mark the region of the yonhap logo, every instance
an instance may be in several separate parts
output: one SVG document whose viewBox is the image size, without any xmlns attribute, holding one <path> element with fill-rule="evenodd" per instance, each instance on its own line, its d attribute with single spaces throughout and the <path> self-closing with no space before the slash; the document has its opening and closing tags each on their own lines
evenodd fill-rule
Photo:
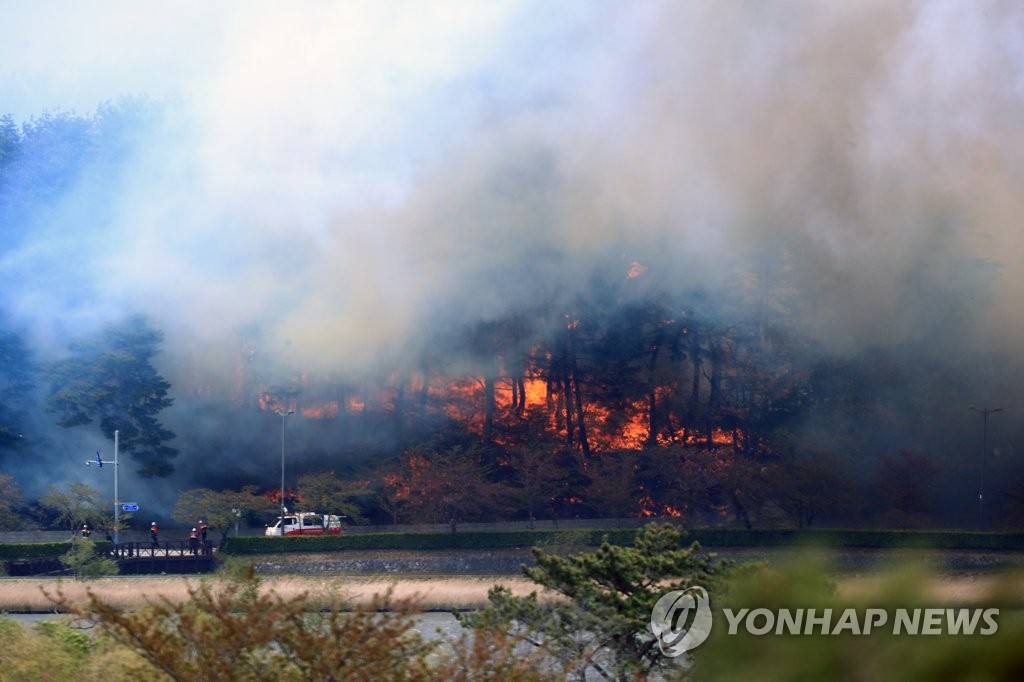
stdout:
<svg viewBox="0 0 1024 682">
<path fill-rule="evenodd" d="M 666 656 L 675 657 L 695 648 L 705 641 L 710 633 L 712 622 L 712 614 L 708 595 L 705 589 L 699 586 L 692 586 L 684 590 L 674 590 L 663 595 L 654 606 L 651 615 L 651 629 L 657 640 L 662 653 Z"/>
</svg>

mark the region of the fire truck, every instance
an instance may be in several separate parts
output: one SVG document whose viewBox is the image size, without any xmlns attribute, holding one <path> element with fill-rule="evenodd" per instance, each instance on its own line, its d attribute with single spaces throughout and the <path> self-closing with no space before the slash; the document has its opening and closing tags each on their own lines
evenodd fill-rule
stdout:
<svg viewBox="0 0 1024 682">
<path fill-rule="evenodd" d="M 340 535 L 342 531 L 341 526 L 342 516 L 312 512 L 300 512 L 290 513 L 286 512 L 283 516 L 278 516 L 275 523 L 266 527 L 265 536 L 307 536 L 328 534 L 333 535 Z"/>
</svg>

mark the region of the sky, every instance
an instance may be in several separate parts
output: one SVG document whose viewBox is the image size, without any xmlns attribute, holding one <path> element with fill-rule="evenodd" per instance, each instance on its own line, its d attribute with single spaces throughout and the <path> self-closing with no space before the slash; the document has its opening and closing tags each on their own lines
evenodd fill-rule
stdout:
<svg viewBox="0 0 1024 682">
<path fill-rule="evenodd" d="M 708 288 L 725 309 L 729 294 L 800 303 L 799 331 L 838 354 L 929 340 L 980 356 L 1019 355 L 1024 339 L 1024 230 L 1024 4 L 994 0 L 782 2 L 504 0 L 405 2 L 0 2 L 0 110 L 21 123 L 51 110 L 84 113 L 125 96 L 146 96 L 166 107 L 167 119 L 134 149 L 127 174 L 111 179 L 116 200 L 80 242 L 74 235 L 94 217 L 75 211 L 82 196 L 69 193 L 62 216 L 78 216 L 0 256 L 0 279 L 21 284 L 2 294 L 4 304 L 35 330 L 40 346 L 57 343 L 70 321 L 84 328 L 138 309 L 157 318 L 171 347 L 203 373 L 229 380 L 244 336 L 258 332 L 260 347 L 288 372 L 349 372 L 392 363 L 432 325 L 485 320 L 587 287 L 594 272 L 623 277 L 639 262 L 654 289 Z M 70 248 L 90 282 L 88 304 L 57 295 Z"/>
</svg>

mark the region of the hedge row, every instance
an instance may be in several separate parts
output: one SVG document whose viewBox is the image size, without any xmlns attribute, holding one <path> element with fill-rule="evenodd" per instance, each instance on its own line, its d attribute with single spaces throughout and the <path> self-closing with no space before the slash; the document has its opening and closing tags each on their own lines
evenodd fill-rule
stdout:
<svg viewBox="0 0 1024 682">
<path fill-rule="evenodd" d="M 233 554 L 269 554 L 287 552 L 326 552 L 346 550 L 478 550 L 551 546 L 598 546 L 606 535 L 613 544 L 632 545 L 636 529 L 581 529 L 577 530 L 474 531 L 451 533 L 410 533 L 344 534 L 339 536 L 285 537 L 229 537 L 222 552 Z M 924 548 L 950 550 L 1024 551 L 1024 533 L 990 533 L 939 531 L 843 530 L 812 529 L 806 530 L 757 530 L 714 528 L 690 530 L 686 542 L 695 540 L 707 547 L 752 547 L 818 546 L 836 548 Z M 70 542 L 0 544 L 0 561 L 60 556 L 70 550 Z M 108 543 L 97 541 L 97 548 Z"/>
<path fill-rule="evenodd" d="M 71 542 L 42 542 L 38 543 L 0 543 L 0 560 L 12 560 L 57 557 L 64 555 L 71 550 Z M 111 546 L 110 541 L 94 541 L 97 551 L 101 553 L 109 550 Z"/>
<path fill-rule="evenodd" d="M 12 560 L 59 556 L 67 553 L 71 548 L 71 542 L 46 542 L 44 543 L 16 543 L 0 544 L 0 560 Z"/>
<path fill-rule="evenodd" d="M 346 550 L 386 550 L 390 549 L 421 550 L 457 549 L 461 550 L 527 548 L 537 545 L 564 544 L 583 546 L 598 546 L 606 535 L 614 544 L 632 544 L 636 530 L 622 530 L 542 531 L 475 531 L 452 533 L 409 533 L 345 534 L 338 536 L 266 537 L 229 537 L 222 551 L 226 554 L 270 554 L 288 552 L 322 552 Z"/>
<path fill-rule="evenodd" d="M 452 533 L 407 533 L 349 534 L 338 536 L 276 537 L 231 537 L 222 551 L 233 554 L 269 554 L 287 552 L 323 552 L 347 550 L 433 550 L 447 549 L 478 550 L 528 547 L 549 545 L 598 546 L 606 535 L 613 544 L 632 545 L 636 530 L 619 530 L 593 529 L 595 530 L 476 531 Z M 1024 533 L 983 533 L 940 531 L 814 530 L 697 529 L 689 532 L 686 542 L 697 541 L 707 547 L 766 547 L 815 546 L 837 548 L 925 548 L 951 550 L 1024 550 Z"/>
</svg>

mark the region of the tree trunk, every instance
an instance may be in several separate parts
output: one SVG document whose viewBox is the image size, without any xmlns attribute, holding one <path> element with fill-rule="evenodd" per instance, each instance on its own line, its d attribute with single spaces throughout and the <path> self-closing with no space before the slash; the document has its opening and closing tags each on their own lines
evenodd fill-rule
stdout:
<svg viewBox="0 0 1024 682">
<path fill-rule="evenodd" d="M 657 387 L 656 382 L 654 378 L 660 346 L 660 344 L 655 343 L 652 348 L 648 366 L 648 380 L 649 384 L 648 399 L 648 419 L 649 431 L 646 446 L 651 449 L 657 445 L 657 440 L 660 429 L 660 423 L 658 413 L 658 407 L 656 391 Z"/>
<path fill-rule="evenodd" d="M 705 422 L 706 438 L 706 443 L 710 448 L 713 444 L 713 430 L 714 422 L 717 417 L 718 405 L 720 398 L 721 376 L 720 350 L 712 343 L 711 352 L 711 373 L 709 379 L 709 395 L 707 409 L 707 418 Z"/>
<path fill-rule="evenodd" d="M 429 387 L 430 375 L 429 368 L 425 362 L 421 365 L 422 381 L 422 386 L 416 399 L 416 403 L 417 420 L 419 424 L 423 424 L 426 420 L 429 392 Z"/>
<path fill-rule="evenodd" d="M 692 370 L 691 391 L 684 428 L 683 439 L 685 444 L 688 440 L 690 431 L 696 420 L 699 403 L 699 401 L 702 367 L 702 362 L 699 341 L 696 331 L 692 331 L 690 347 L 690 354 Z"/>
<path fill-rule="evenodd" d="M 397 387 L 394 405 L 394 426 L 396 438 L 398 443 L 402 443 L 403 425 L 403 415 L 405 408 L 405 381 L 406 377 L 400 373 L 397 380 Z"/>
<path fill-rule="evenodd" d="M 579 440 L 582 453 L 585 459 L 590 459 L 590 451 L 586 428 L 582 391 L 580 386 L 578 366 L 575 352 L 573 328 L 569 328 L 567 335 L 569 356 L 569 367 L 571 374 L 572 384 L 575 394 L 575 405 L 577 416 L 577 426 L 579 434 Z"/>
<path fill-rule="evenodd" d="M 484 388 L 485 410 L 484 418 L 483 439 L 484 443 L 488 444 L 492 442 L 493 436 L 495 405 L 495 380 L 493 376 L 488 375 L 484 377 Z"/>
<path fill-rule="evenodd" d="M 564 408 L 566 435 L 566 441 L 567 447 L 571 450 L 575 441 L 575 435 L 573 418 L 572 397 L 572 389 L 570 380 L 567 372 L 562 380 L 563 386 L 562 394 L 560 401 Z"/>
</svg>

